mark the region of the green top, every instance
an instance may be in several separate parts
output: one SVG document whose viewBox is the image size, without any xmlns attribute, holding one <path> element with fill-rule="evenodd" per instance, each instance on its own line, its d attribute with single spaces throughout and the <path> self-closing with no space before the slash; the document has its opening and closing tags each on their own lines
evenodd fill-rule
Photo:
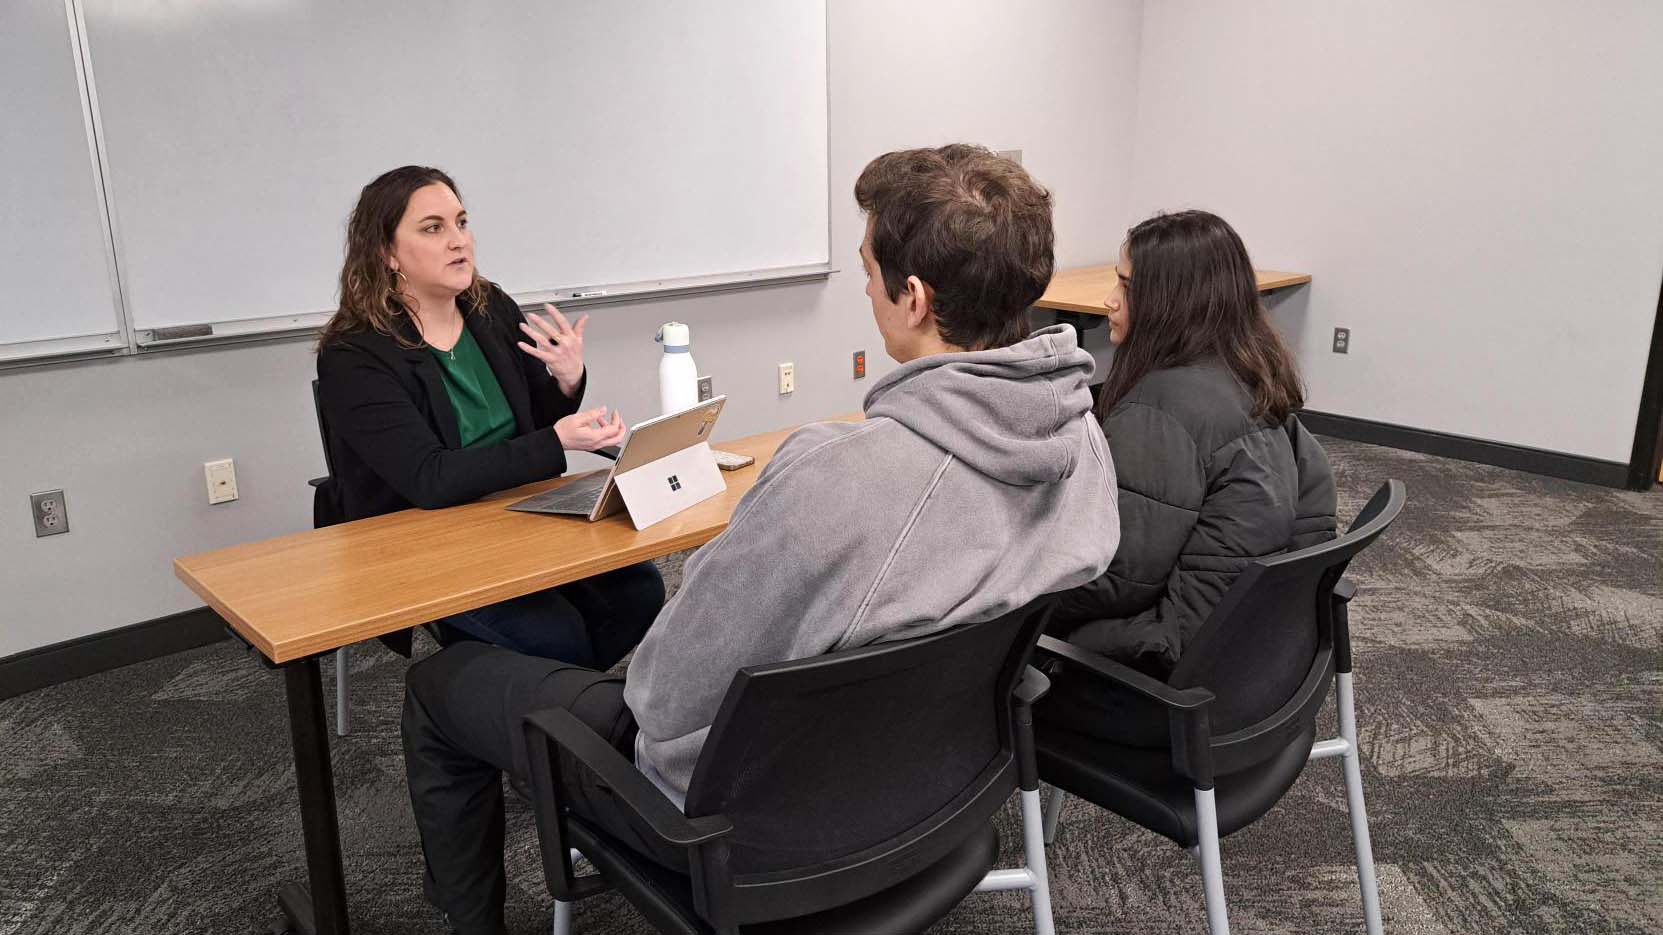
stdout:
<svg viewBox="0 0 1663 935">
<path fill-rule="evenodd" d="M 457 343 L 450 351 L 430 350 L 440 365 L 444 384 L 457 418 L 460 438 L 464 448 L 497 444 L 513 437 L 516 429 L 513 415 L 494 373 L 468 328 L 464 327 Z"/>
</svg>

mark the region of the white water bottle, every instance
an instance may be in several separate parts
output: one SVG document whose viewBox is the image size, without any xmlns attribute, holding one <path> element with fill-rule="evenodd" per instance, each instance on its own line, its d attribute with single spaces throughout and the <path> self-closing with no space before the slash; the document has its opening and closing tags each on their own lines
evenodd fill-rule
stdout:
<svg viewBox="0 0 1663 935">
<path fill-rule="evenodd" d="M 663 353 L 659 369 L 661 414 L 678 412 L 694 406 L 698 402 L 697 369 L 690 352 L 690 331 L 686 324 L 672 321 L 666 323 L 658 330 L 655 340 L 663 344 Z"/>
</svg>

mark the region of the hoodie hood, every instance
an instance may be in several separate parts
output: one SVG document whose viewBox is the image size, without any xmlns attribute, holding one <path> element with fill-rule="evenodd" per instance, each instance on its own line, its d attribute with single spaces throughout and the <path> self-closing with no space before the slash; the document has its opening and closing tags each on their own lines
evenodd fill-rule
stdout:
<svg viewBox="0 0 1663 935">
<path fill-rule="evenodd" d="M 1072 327 L 1056 325 L 1036 331 L 1020 343 L 992 350 L 933 355 L 908 362 L 885 376 L 867 394 L 863 408 L 868 418 L 883 417 L 895 420 L 981 473 L 1006 484 L 1028 486 L 1055 482 L 1072 476 L 1080 451 L 1078 420 L 1090 410 L 1092 402 L 1088 384 L 1095 365 L 1091 355 L 1079 348 Z"/>
</svg>

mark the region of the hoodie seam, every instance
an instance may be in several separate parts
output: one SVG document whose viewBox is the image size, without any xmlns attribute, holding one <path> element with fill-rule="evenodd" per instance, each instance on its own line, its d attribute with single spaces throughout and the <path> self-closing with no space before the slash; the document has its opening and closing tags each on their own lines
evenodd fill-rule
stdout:
<svg viewBox="0 0 1663 935">
<path fill-rule="evenodd" d="M 834 645 L 839 648 L 845 647 L 845 641 L 859 628 L 872 604 L 878 591 L 900 554 L 933 494 L 940 484 L 947 470 L 956 460 L 953 455 L 947 453 L 926 487 L 875 576 L 868 591 L 857 608 L 853 619 Z"/>
<path fill-rule="evenodd" d="M 1053 404 L 1053 415 L 1051 419 L 1051 424 L 1067 424 L 1063 420 L 1064 406 L 1054 381 L 1047 380 L 1045 384 L 1051 396 Z M 1078 465 L 1077 448 L 1069 453 L 1068 463 L 1063 469 L 1058 479 L 1065 478 L 1071 475 Z M 1051 339 L 1048 335 L 1045 344 L 1048 351 L 1047 360 L 1056 361 L 1060 360 L 1061 356 L 1057 351 Z"/>
<path fill-rule="evenodd" d="M 868 418 L 854 430 L 831 438 L 811 448 L 777 473 L 762 492 L 745 504 L 743 512 L 735 514 L 730 520 L 727 528 L 731 528 L 744 519 L 757 508 L 759 504 L 770 496 L 778 485 L 800 465 L 813 459 L 823 450 L 829 447 L 860 436 L 881 426 L 886 422 L 891 420 L 887 417 Z"/>
<path fill-rule="evenodd" d="M 1087 448 L 1091 450 L 1100 467 L 1108 467 L 1108 462 L 1105 458 L 1107 443 L 1100 426 L 1089 412 L 1082 417 L 1086 424 Z"/>
</svg>

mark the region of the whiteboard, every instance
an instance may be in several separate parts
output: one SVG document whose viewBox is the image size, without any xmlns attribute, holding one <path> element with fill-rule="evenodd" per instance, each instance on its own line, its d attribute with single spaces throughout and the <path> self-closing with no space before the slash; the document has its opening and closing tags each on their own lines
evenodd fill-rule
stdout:
<svg viewBox="0 0 1663 935">
<path fill-rule="evenodd" d="M 479 270 L 521 299 L 618 286 L 636 289 L 829 268 L 825 0 L 561 0 L 461 4 L 416 0 L 83 0 L 87 43 L 103 127 L 109 197 L 133 328 L 238 322 L 277 328 L 318 320 L 334 307 L 347 216 L 362 186 L 386 169 L 409 163 L 439 166 L 456 178 L 476 233 Z"/>
<path fill-rule="evenodd" d="M 0 280 L 8 284 L 7 297 L 0 305 L 0 360 L 89 351 L 120 351 L 126 348 L 98 174 L 95 148 L 72 20 L 64 0 L 7 0 L 0 4 L 0 88 L 6 89 L 0 163 Z"/>
</svg>

